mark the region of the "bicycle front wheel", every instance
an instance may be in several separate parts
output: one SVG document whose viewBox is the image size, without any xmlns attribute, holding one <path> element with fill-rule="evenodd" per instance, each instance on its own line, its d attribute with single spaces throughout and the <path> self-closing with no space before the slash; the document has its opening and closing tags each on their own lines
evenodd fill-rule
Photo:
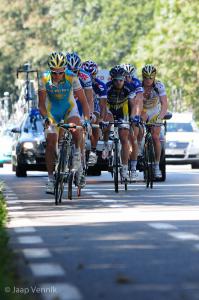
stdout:
<svg viewBox="0 0 199 300">
<path fill-rule="evenodd" d="M 66 163 L 66 158 L 65 143 L 63 143 L 58 159 L 58 164 L 57 169 L 55 173 L 55 203 L 57 206 L 59 202 L 60 204 L 62 200 L 62 197 L 64 189 L 64 179 Z"/>
<path fill-rule="evenodd" d="M 113 167 L 113 172 L 114 182 L 115 192 L 118 193 L 118 181 L 119 165 L 118 150 L 118 144 L 117 142 L 113 145 L 115 146 L 114 148 L 114 152 Z"/>
</svg>

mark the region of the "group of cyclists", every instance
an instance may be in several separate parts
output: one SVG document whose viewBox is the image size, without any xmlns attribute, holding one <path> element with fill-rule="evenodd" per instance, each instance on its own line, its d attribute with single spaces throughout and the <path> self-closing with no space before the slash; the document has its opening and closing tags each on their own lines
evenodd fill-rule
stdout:
<svg viewBox="0 0 199 300">
<path fill-rule="evenodd" d="M 161 176 L 159 166 L 161 150 L 160 137 L 160 126 L 154 126 L 161 123 L 167 111 L 167 97 L 164 85 L 162 82 L 156 80 L 156 75 L 157 71 L 154 65 L 148 64 L 142 68 L 142 82 L 136 76 L 136 68 L 131 64 L 127 64 L 117 65 L 110 69 L 110 80 L 106 83 L 97 78 L 98 66 L 96 62 L 90 60 L 83 62 L 77 53 L 75 52 L 65 54 L 61 52 L 52 52 L 48 58 L 48 70 L 41 75 L 39 86 L 39 110 L 44 119 L 46 142 L 46 162 L 48 174 L 48 181 L 46 187 L 46 193 L 54 193 L 54 171 L 58 148 L 58 141 L 61 140 L 62 132 L 57 125 L 59 122 L 72 123 L 76 125 L 83 125 L 82 129 L 71 129 L 75 149 L 73 159 L 73 169 L 79 172 L 81 186 L 85 186 L 85 176 L 82 165 L 82 160 L 85 144 L 85 140 L 84 127 L 90 132 L 91 148 L 88 160 L 88 164 L 94 166 L 97 162 L 97 155 L 96 151 L 97 145 L 100 135 L 100 129 L 96 127 L 91 130 L 92 124 L 101 124 L 104 143 L 102 158 L 106 159 L 109 154 L 108 142 L 111 127 L 108 123 L 117 120 L 121 121 L 119 128 L 119 137 L 121 145 L 121 178 L 128 180 L 129 173 L 131 178 L 136 178 L 137 174 L 136 168 L 137 164 L 137 159 L 140 154 L 144 131 L 142 126 L 140 126 L 141 121 L 153 123 L 152 134 L 155 152 L 155 160 L 154 173 L 157 178 Z"/>
</svg>

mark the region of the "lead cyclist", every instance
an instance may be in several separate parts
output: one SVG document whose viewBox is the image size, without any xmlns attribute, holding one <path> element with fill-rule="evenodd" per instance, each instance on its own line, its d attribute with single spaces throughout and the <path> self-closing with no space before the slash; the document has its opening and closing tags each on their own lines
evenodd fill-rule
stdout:
<svg viewBox="0 0 199 300">
<path fill-rule="evenodd" d="M 63 120 L 67 123 L 72 123 L 76 125 L 80 125 L 80 117 L 74 97 L 73 92 L 77 94 L 82 106 L 86 125 L 89 123 L 89 108 L 83 90 L 77 77 L 71 72 L 65 69 L 67 64 L 65 56 L 62 52 L 53 52 L 48 58 L 49 71 L 44 72 L 39 83 L 39 90 L 38 94 L 39 98 L 39 109 L 43 117 L 44 117 L 46 141 L 47 142 L 46 149 L 46 163 L 48 174 L 48 181 L 46 187 L 46 193 L 54 193 L 54 178 L 53 174 L 55 165 L 55 161 L 57 154 L 57 146 L 59 134 L 59 131 L 56 125 Z M 81 137 L 82 135 L 80 130 L 73 130 L 72 133 L 73 139 L 75 146 L 75 151 L 73 159 L 73 169 L 81 171 L 81 160 L 80 149 Z"/>
</svg>

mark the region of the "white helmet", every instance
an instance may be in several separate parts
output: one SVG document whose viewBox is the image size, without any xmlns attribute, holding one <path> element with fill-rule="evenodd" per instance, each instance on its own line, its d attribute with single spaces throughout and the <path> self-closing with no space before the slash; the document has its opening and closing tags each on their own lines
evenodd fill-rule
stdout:
<svg viewBox="0 0 199 300">
<path fill-rule="evenodd" d="M 130 74 L 131 76 L 135 75 L 136 69 L 134 65 L 130 64 L 122 64 L 121 66 L 125 69 L 129 76 Z"/>
</svg>

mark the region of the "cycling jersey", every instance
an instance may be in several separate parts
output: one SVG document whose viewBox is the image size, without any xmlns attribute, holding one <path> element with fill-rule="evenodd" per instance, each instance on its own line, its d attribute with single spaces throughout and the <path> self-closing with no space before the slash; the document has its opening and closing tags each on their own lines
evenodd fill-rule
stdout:
<svg viewBox="0 0 199 300">
<path fill-rule="evenodd" d="M 141 93 L 143 93 L 143 89 L 142 84 L 140 80 L 134 77 L 132 77 L 130 84 L 132 85 L 133 89 L 134 90 L 136 94 Z"/>
<path fill-rule="evenodd" d="M 110 81 L 106 84 L 107 88 L 107 100 L 109 109 L 113 115 L 115 119 L 123 119 L 127 120 L 129 115 L 129 100 L 131 100 L 135 97 L 135 93 L 133 88 L 131 84 L 125 81 L 124 84 L 123 88 L 119 90 L 116 89 L 113 83 L 113 81 Z"/>
<path fill-rule="evenodd" d="M 107 91 L 106 84 L 104 82 L 97 78 L 93 78 L 92 82 L 92 86 L 94 93 L 94 110 L 95 112 L 99 112 L 100 114 L 100 109 L 99 100 L 105 98 L 107 98 Z"/>
<path fill-rule="evenodd" d="M 74 99 L 73 92 L 81 89 L 80 83 L 77 77 L 71 72 L 68 69 L 65 73 L 65 76 L 63 80 L 58 83 L 52 82 L 51 72 L 47 71 L 43 74 L 39 83 L 39 91 L 45 90 L 47 94 L 47 101 L 46 106 L 49 117 L 53 123 L 57 123 L 61 121 L 61 120 L 65 120 L 68 115 L 73 111 L 73 115 L 78 115 L 76 108 L 76 103 Z"/>
<path fill-rule="evenodd" d="M 144 92 L 143 107 L 145 111 L 149 109 L 151 109 L 159 105 L 160 105 L 160 97 L 166 95 L 165 87 L 163 83 L 159 81 L 155 81 L 151 91 L 149 95 L 148 95 L 145 93 Z"/>
<path fill-rule="evenodd" d="M 89 73 L 88 73 L 82 69 L 79 69 L 77 75 L 81 85 L 83 89 L 88 90 L 88 89 L 92 89 L 92 81 Z M 77 98 L 76 101 L 79 113 L 81 117 L 83 116 L 83 112 L 81 103 L 80 102 Z"/>
<path fill-rule="evenodd" d="M 80 68 L 78 71 L 77 75 L 80 81 L 81 85 L 83 89 L 92 89 L 92 81 L 89 73 L 87 73 L 87 72 Z"/>
</svg>

